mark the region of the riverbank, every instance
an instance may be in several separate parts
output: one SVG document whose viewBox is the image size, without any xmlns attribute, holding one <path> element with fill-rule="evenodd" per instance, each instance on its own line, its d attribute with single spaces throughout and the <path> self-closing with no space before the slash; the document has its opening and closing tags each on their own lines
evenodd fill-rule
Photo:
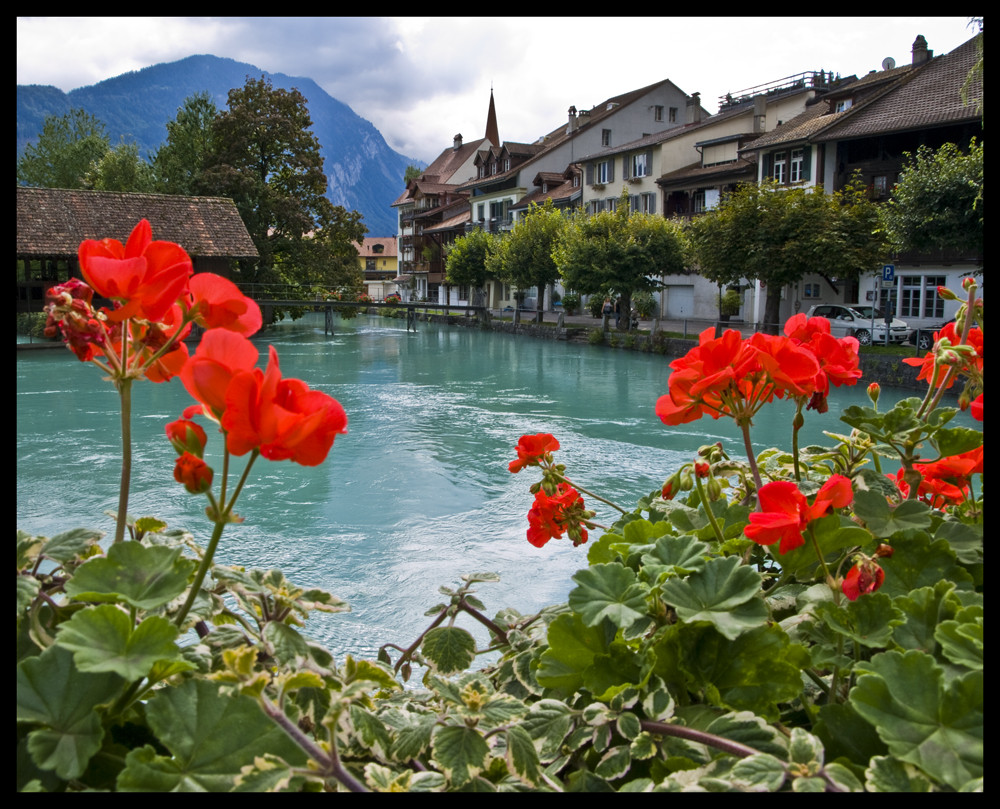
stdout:
<svg viewBox="0 0 1000 809">
<path fill-rule="evenodd" d="M 545 313 L 542 324 L 535 323 L 531 312 L 532 322 L 515 322 L 510 314 L 493 315 L 485 320 L 469 316 L 418 310 L 416 320 L 535 338 L 587 344 L 606 348 L 657 354 L 670 357 L 681 357 L 697 344 L 697 334 L 714 323 L 707 322 L 683 321 L 641 321 L 638 330 L 633 332 L 620 331 L 611 326 L 605 330 L 603 320 L 587 315 L 565 315 L 561 313 Z M 861 349 L 860 364 L 864 380 L 882 385 L 921 391 L 926 390 L 926 382 L 916 380 L 920 369 L 904 363 L 899 355 L 881 355 Z M 754 328 L 735 322 L 722 324 L 723 328 L 736 328 L 746 335 L 753 334 Z M 369 313 L 387 317 L 405 317 L 405 311 L 375 310 Z"/>
</svg>

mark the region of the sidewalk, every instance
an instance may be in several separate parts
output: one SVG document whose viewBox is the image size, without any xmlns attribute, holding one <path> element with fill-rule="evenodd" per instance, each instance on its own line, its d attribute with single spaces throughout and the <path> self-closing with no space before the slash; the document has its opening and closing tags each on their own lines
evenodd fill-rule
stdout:
<svg viewBox="0 0 1000 809">
<path fill-rule="evenodd" d="M 690 339 L 697 339 L 699 334 L 707 328 L 714 328 L 718 322 L 700 319 L 661 319 L 656 323 L 658 330 L 680 334 Z M 602 328 L 603 317 L 594 317 L 587 311 L 586 313 L 563 316 L 563 323 L 565 327 L 593 329 Z M 745 336 L 753 335 L 755 328 L 752 324 L 746 324 L 741 321 L 732 321 L 721 324 L 724 329 L 737 329 Z M 500 310 L 492 309 L 491 316 L 495 319 L 511 321 L 514 313 L 510 310 Z M 557 324 L 561 312 L 548 311 L 543 313 L 543 322 Z M 639 319 L 638 328 L 640 332 L 648 332 L 653 328 L 653 318 Z M 522 323 L 532 323 L 535 319 L 536 312 L 521 310 L 520 319 Z M 614 319 L 609 317 L 609 329 L 615 330 Z"/>
</svg>

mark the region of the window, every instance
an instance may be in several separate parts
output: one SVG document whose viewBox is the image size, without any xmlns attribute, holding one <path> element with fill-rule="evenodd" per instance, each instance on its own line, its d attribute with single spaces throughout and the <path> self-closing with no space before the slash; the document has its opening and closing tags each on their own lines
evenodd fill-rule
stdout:
<svg viewBox="0 0 1000 809">
<path fill-rule="evenodd" d="M 602 129 L 601 138 L 601 144 L 606 147 L 611 145 L 611 129 Z"/>
<path fill-rule="evenodd" d="M 779 184 L 785 184 L 787 181 L 787 152 L 776 152 L 773 157 L 772 179 Z"/>
<path fill-rule="evenodd" d="M 655 200 L 656 198 L 654 193 L 644 193 L 630 196 L 630 208 L 631 212 L 640 213 L 655 214 Z"/>
<path fill-rule="evenodd" d="M 899 308 L 899 316 L 903 318 L 909 317 L 943 318 L 944 314 L 944 301 L 937 294 L 937 287 L 945 285 L 947 279 L 943 276 L 902 276 L 901 281 Z"/>
<path fill-rule="evenodd" d="M 789 176 L 789 181 L 793 183 L 800 182 L 804 179 L 803 171 L 804 159 L 803 149 L 791 149 L 791 158 Z"/>
<path fill-rule="evenodd" d="M 604 208 L 609 211 L 614 212 L 617 207 L 617 198 L 612 197 L 605 200 Z"/>
<path fill-rule="evenodd" d="M 702 213 L 705 209 L 705 194 L 704 190 L 699 190 L 694 193 L 692 201 L 692 209 L 694 213 Z"/>
<path fill-rule="evenodd" d="M 835 107 L 835 112 L 842 112 L 847 110 L 851 108 L 852 104 L 852 99 L 848 98 L 846 99 L 842 99 L 836 102 Z"/>
<path fill-rule="evenodd" d="M 876 197 L 885 197 L 888 193 L 888 177 L 883 175 L 873 177 L 873 192 Z"/>
<path fill-rule="evenodd" d="M 645 152 L 632 155 L 631 162 L 631 177 L 643 177 L 648 175 L 649 169 L 647 161 L 648 153 Z"/>
<path fill-rule="evenodd" d="M 820 285 L 817 283 L 804 283 L 803 288 L 803 297 L 811 299 L 816 299 L 820 297 Z"/>
<path fill-rule="evenodd" d="M 590 184 L 604 184 L 613 181 L 613 169 L 611 161 L 602 161 L 593 164 L 592 175 L 587 182 Z"/>
<path fill-rule="evenodd" d="M 677 123 L 677 118 L 678 108 L 676 107 L 669 107 L 669 122 L 673 123 Z"/>
<path fill-rule="evenodd" d="M 654 106 L 653 109 L 654 116 L 654 121 L 662 122 L 663 118 L 663 111 L 664 109 L 662 105 L 658 106 Z"/>
</svg>

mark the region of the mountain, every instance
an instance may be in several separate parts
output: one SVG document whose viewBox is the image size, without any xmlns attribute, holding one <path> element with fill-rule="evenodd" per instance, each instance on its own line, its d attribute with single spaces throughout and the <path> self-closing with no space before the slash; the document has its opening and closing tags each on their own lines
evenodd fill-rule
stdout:
<svg viewBox="0 0 1000 809">
<path fill-rule="evenodd" d="M 397 216 L 390 206 L 403 190 L 405 168 L 411 164 L 424 168 L 424 162 L 393 152 L 375 127 L 325 91 L 311 79 L 266 72 L 250 64 L 210 55 L 196 55 L 174 62 L 154 65 L 65 93 L 53 86 L 17 85 L 17 151 L 19 156 L 25 145 L 37 139 L 46 116 L 66 114 L 71 108 L 81 108 L 103 121 L 113 146 L 121 137 L 137 143 L 142 154 L 147 157 L 165 142 L 167 122 L 173 120 L 186 98 L 198 92 L 209 91 L 217 108 L 226 109 L 229 89 L 244 86 L 247 77 L 267 77 L 275 88 L 297 89 L 306 97 L 315 135 L 320 143 L 328 182 L 328 196 L 332 203 L 361 212 L 370 236 L 394 235 L 397 231 Z"/>
</svg>

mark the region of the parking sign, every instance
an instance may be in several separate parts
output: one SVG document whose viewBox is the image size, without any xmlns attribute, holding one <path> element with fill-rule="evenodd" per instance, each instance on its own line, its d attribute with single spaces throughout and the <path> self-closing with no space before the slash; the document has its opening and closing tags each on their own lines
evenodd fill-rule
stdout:
<svg viewBox="0 0 1000 809">
<path fill-rule="evenodd" d="M 890 282 L 894 280 L 894 272 L 895 268 L 893 264 L 883 265 L 882 272 L 882 280 Z"/>
</svg>

